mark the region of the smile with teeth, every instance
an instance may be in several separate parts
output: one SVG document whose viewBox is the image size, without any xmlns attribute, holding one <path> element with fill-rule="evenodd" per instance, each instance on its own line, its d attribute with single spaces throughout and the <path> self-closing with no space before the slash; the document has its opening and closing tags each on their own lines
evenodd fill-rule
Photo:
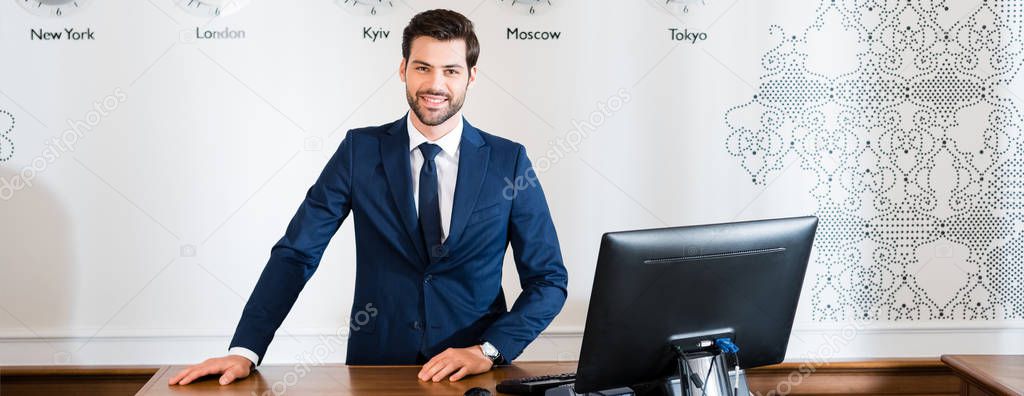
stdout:
<svg viewBox="0 0 1024 396">
<path fill-rule="evenodd" d="M 435 107 L 443 105 L 447 100 L 446 96 L 430 95 L 420 95 L 420 98 L 429 106 Z"/>
</svg>

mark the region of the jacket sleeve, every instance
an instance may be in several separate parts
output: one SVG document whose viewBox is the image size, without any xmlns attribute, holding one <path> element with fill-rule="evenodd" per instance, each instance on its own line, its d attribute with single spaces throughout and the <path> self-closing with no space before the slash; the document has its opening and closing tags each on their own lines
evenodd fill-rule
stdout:
<svg viewBox="0 0 1024 396">
<path fill-rule="evenodd" d="M 315 183 L 309 188 L 303 201 L 288 225 L 285 235 L 272 247 L 269 260 L 245 306 L 229 347 L 242 347 L 255 352 L 261 362 L 274 335 L 293 305 L 304 285 L 316 270 L 327 245 L 351 210 L 352 160 L 352 134 L 348 133 L 326 165 Z"/>
<path fill-rule="evenodd" d="M 509 224 L 509 238 L 521 284 L 522 292 L 509 311 L 498 318 L 484 333 L 481 341 L 488 341 L 498 349 L 505 363 L 511 362 L 545 329 L 560 311 L 567 297 L 567 272 L 563 262 L 556 233 L 544 194 L 524 148 L 520 145 L 516 161 L 514 194 L 510 194 L 512 202 Z"/>
</svg>

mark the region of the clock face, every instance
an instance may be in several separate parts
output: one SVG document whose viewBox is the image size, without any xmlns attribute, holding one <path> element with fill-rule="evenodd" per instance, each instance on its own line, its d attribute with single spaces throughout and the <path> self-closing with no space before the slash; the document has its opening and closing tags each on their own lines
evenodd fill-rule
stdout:
<svg viewBox="0 0 1024 396">
<path fill-rule="evenodd" d="M 498 3 L 511 8 L 522 14 L 533 15 L 543 12 L 553 6 L 553 0 L 498 0 Z"/>
<path fill-rule="evenodd" d="M 175 0 L 179 6 L 191 14 L 198 16 L 209 17 L 213 17 L 231 14 L 241 9 L 249 4 L 251 0 Z"/>
<path fill-rule="evenodd" d="M 671 14 L 678 15 L 688 14 L 692 12 L 696 9 L 706 5 L 708 0 L 649 0 L 650 3 L 661 10 Z"/>
<path fill-rule="evenodd" d="M 74 13 L 85 7 L 91 0 L 14 0 L 28 11 L 36 15 L 58 17 L 69 15 Z"/>
<path fill-rule="evenodd" d="M 341 8 L 357 16 L 373 16 L 390 13 L 395 8 L 393 0 L 335 0 L 335 4 Z"/>
</svg>

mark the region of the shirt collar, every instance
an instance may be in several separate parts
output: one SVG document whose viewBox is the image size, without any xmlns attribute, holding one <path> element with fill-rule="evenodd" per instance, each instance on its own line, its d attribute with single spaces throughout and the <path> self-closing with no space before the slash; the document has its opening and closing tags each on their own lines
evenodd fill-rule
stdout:
<svg viewBox="0 0 1024 396">
<path fill-rule="evenodd" d="M 460 114 L 455 127 L 448 133 L 436 141 L 430 142 L 441 147 L 442 151 L 454 157 L 459 147 L 464 126 L 464 121 Z M 410 151 L 415 150 L 421 144 L 429 141 L 426 137 L 416 129 L 411 120 L 411 114 L 407 114 L 407 128 L 409 137 Z"/>
</svg>

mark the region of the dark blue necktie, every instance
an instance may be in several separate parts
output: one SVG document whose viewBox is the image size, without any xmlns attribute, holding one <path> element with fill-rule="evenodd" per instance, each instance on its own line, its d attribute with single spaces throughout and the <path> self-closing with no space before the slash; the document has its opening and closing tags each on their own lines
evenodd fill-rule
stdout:
<svg viewBox="0 0 1024 396">
<path fill-rule="evenodd" d="M 439 188 L 435 158 L 442 149 L 437 145 L 425 142 L 418 146 L 423 156 L 424 161 L 419 174 L 418 204 L 419 220 L 424 241 L 431 263 L 434 263 L 446 255 L 442 239 L 443 231 L 441 223 L 438 189 Z"/>
</svg>

